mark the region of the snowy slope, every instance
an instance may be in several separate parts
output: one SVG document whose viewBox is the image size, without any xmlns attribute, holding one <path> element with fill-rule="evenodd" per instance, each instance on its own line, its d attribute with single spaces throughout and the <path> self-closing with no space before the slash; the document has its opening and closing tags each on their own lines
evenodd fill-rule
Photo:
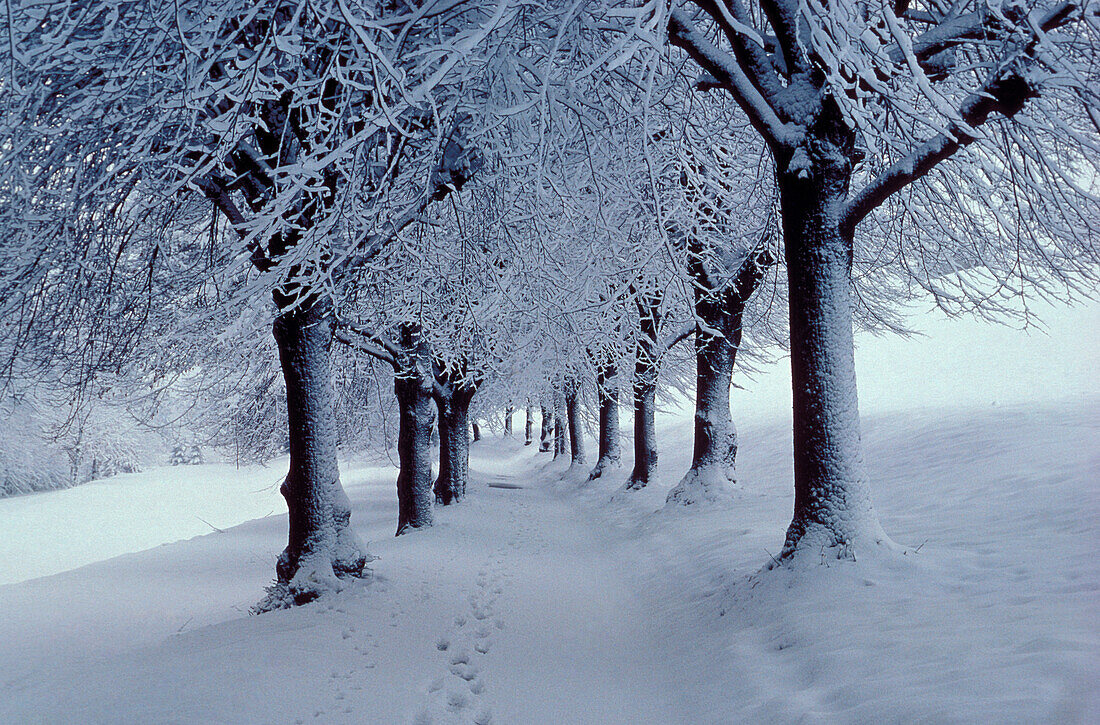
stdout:
<svg viewBox="0 0 1100 725">
<path fill-rule="evenodd" d="M 914 306 L 906 321 L 915 334 L 909 337 L 856 334 L 856 359 L 860 409 L 863 415 L 925 409 L 981 409 L 1015 403 L 1051 402 L 1100 397 L 1100 303 L 1092 302 L 1074 307 L 1057 307 L 1038 301 L 1028 307 L 1036 317 L 1028 328 L 987 323 L 972 317 L 947 318 L 941 311 Z M 791 405 L 789 361 L 783 359 L 752 380 L 736 375 L 731 404 L 736 423 L 788 421 Z"/>
<path fill-rule="evenodd" d="M 65 571 L 100 560 L 207 533 L 275 513 L 286 513 L 286 504 L 277 490 L 288 464 L 284 457 L 267 467 L 249 466 L 239 470 L 230 465 L 164 467 L 92 482 L 72 488 L 0 500 L 0 517 L 5 535 L 0 562 L 0 585 Z"/>
<path fill-rule="evenodd" d="M 729 507 L 665 511 L 660 504 L 690 458 L 690 429 L 683 413 L 670 414 L 660 423 L 660 483 L 633 495 L 615 494 L 625 472 L 590 485 L 529 449 L 491 439 L 475 445 L 471 497 L 460 507 L 440 511 L 434 529 L 395 539 L 394 470 L 384 466 L 344 465 L 343 477 L 354 506 L 353 523 L 376 556 L 373 579 L 326 602 L 256 618 L 244 615 L 268 580 L 285 535 L 285 515 L 274 515 L 181 541 L 209 529 L 196 515 L 223 529 L 277 506 L 276 469 L 238 472 L 226 466 L 185 469 L 166 496 L 165 477 L 144 474 L 65 491 L 0 502 L 0 530 L 32 529 L 38 558 L 5 535 L 0 552 L 10 583 L 0 588 L 0 723 L 372 723 L 1081 722 L 1100 721 L 1095 682 L 1100 681 L 1100 398 L 1087 371 L 1094 364 L 1098 306 L 1057 312 L 1041 345 L 1024 336 L 930 318 L 925 340 L 865 339 L 860 352 L 862 389 L 872 396 L 864 434 L 876 505 L 890 536 L 918 551 L 902 556 L 760 572 L 781 545 L 791 506 L 789 424 L 783 419 L 782 368 L 734 397 L 734 416 L 742 420 L 738 495 Z M 937 379 L 957 366 L 950 358 L 965 341 L 983 351 L 958 366 L 958 380 Z M 1042 360 L 1057 350 L 1066 357 L 1050 365 L 1060 384 L 1044 381 Z M 200 508 L 218 490 L 225 491 L 223 511 Z M 78 493 L 85 497 L 64 506 L 54 496 Z M 81 528 L 82 516 L 110 526 Z"/>
<path fill-rule="evenodd" d="M 677 603 L 668 614 L 673 622 L 692 620 L 695 631 L 671 630 L 666 646 L 691 667 L 714 716 L 707 722 L 1100 722 L 1100 701 L 1094 684 L 1100 680 L 1100 504 L 1100 400 L 1085 403 L 1002 409 L 979 414 L 904 413 L 872 418 L 865 423 L 868 461 L 883 525 L 895 540 L 920 551 L 896 558 L 849 563 L 826 559 L 802 569 L 759 572 L 780 545 L 790 509 L 790 494 L 782 484 L 793 474 L 785 453 L 791 437 L 785 427 L 753 427 L 743 431 L 739 496 L 730 508 L 703 512 L 655 511 L 663 491 L 646 492 L 648 502 L 620 496 L 600 516 L 627 536 L 618 555 L 637 560 L 641 589 L 653 591 L 658 600 Z M 597 503 L 594 493 L 581 495 L 587 505 Z"/>
<path fill-rule="evenodd" d="M 498 722 L 612 720 L 655 716 L 668 706 L 651 687 L 652 672 L 667 666 L 659 649 L 642 636 L 652 624 L 611 558 L 588 558 L 605 543 L 555 496 L 544 491 L 475 486 L 469 505 L 440 512 L 438 525 L 429 534 L 392 539 L 391 478 L 348 478 L 357 526 L 378 557 L 373 581 L 320 605 L 259 617 L 240 616 L 263 584 L 281 542 L 283 522 L 273 517 L 214 534 L 0 589 L 0 638 L 7 667 L 1 679 L 0 720 L 7 722 L 285 722 L 319 717 L 321 722 L 401 722 L 418 715 L 476 715 L 492 707 Z M 591 688 L 600 678 L 614 677 L 617 687 Z"/>
</svg>

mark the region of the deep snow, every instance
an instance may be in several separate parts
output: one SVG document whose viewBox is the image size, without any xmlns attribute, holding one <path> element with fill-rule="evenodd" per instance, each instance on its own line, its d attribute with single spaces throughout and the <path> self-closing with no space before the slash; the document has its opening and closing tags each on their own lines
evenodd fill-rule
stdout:
<svg viewBox="0 0 1100 725">
<path fill-rule="evenodd" d="M 125 474 L 63 490 L 0 499 L 0 521 L 5 538 L 0 545 L 0 585 L 58 573 L 118 555 L 144 550 L 161 544 L 208 533 L 272 514 L 287 512 L 285 502 L 277 491 L 289 463 L 285 456 L 265 466 L 253 465 L 240 468 L 224 464 L 160 468 L 140 473 Z"/>
<path fill-rule="evenodd" d="M 1095 378 L 1099 305 L 1053 312 L 1046 338 L 930 316 L 925 340 L 865 339 L 857 361 L 865 401 L 864 437 L 875 505 L 886 531 L 911 553 L 760 570 L 781 545 L 791 506 L 789 423 L 784 421 L 782 367 L 733 395 L 733 413 L 740 426 L 737 491 L 728 505 L 664 509 L 664 497 L 690 462 L 690 410 L 659 417 L 660 478 L 648 491 L 616 493 L 631 465 L 584 485 L 584 474 L 512 442 L 487 439 L 473 446 L 471 495 L 461 506 L 438 511 L 435 528 L 394 539 L 394 469 L 348 461 L 341 472 L 353 505 L 353 525 L 377 557 L 372 580 L 312 606 L 255 617 L 244 614 L 261 595 L 285 538 L 285 510 L 276 489 L 279 470 L 200 466 L 129 475 L 68 490 L 0 501 L 0 615 L 0 723 L 353 723 L 458 722 L 545 723 L 902 722 L 1098 722 L 1100 668 L 1100 395 Z"/>
</svg>

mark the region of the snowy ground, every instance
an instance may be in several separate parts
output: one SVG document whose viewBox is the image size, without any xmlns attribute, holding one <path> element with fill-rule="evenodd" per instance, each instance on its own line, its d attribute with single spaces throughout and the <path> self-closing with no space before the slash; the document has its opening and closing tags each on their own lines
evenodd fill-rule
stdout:
<svg viewBox="0 0 1100 725">
<path fill-rule="evenodd" d="M 663 496 L 687 466 L 691 434 L 683 412 L 671 412 L 660 425 L 661 482 L 645 492 L 615 495 L 626 473 L 589 485 L 530 449 L 490 439 L 474 446 L 471 497 L 459 507 L 439 511 L 434 529 L 395 539 L 394 470 L 350 461 L 342 472 L 354 506 L 353 523 L 376 556 L 373 579 L 326 602 L 256 618 L 244 614 L 268 581 L 286 532 L 276 467 L 238 471 L 226 465 L 168 469 L 0 502 L 0 651 L 0 723 L 419 723 L 1100 722 L 1100 428 L 1100 395 L 1095 378 L 1099 305 L 1051 316 L 1049 337 L 1027 336 L 966 321 L 929 320 L 925 340 L 867 340 L 860 351 L 866 447 L 879 516 L 894 539 L 919 551 L 898 557 L 759 572 L 781 545 L 790 510 L 790 444 L 781 368 L 733 397 L 741 427 L 740 490 L 729 508 L 664 511 Z"/>
</svg>

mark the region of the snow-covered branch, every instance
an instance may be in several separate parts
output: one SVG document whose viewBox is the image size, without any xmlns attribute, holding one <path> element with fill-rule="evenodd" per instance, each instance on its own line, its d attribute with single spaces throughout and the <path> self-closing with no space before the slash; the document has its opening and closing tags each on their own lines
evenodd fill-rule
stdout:
<svg viewBox="0 0 1100 725">
<path fill-rule="evenodd" d="M 752 82 L 736 59 L 713 45 L 694 25 L 690 17 L 681 8 L 670 12 L 668 30 L 671 43 L 683 49 L 729 92 L 733 95 L 754 126 L 770 143 L 781 146 L 793 145 L 797 139 L 796 131 L 784 123 L 774 109 Z"/>
<path fill-rule="evenodd" d="M 977 92 L 969 96 L 959 109 L 959 116 L 967 126 L 954 125 L 949 133 L 938 134 L 914 149 L 909 155 L 890 166 L 851 198 L 845 206 L 841 222 L 841 230 L 850 238 L 859 222 L 891 196 L 927 174 L 938 164 L 979 138 L 972 131 L 986 122 L 990 115 L 996 113 L 1011 118 L 1019 112 L 1027 101 L 1038 94 L 1039 88 L 1034 79 L 1011 66 L 1002 74 L 990 80 Z"/>
<path fill-rule="evenodd" d="M 774 66 L 765 49 L 765 40 L 751 25 L 751 19 L 740 0 L 721 2 L 717 0 L 696 0 L 696 4 L 710 16 L 724 33 L 732 48 L 738 64 L 748 79 L 773 109 L 782 109 L 786 91 L 780 82 Z"/>
</svg>

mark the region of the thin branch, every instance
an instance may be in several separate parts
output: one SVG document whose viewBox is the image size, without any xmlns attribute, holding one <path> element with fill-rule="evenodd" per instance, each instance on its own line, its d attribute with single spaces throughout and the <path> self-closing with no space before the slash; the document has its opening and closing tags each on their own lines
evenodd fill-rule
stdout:
<svg viewBox="0 0 1100 725">
<path fill-rule="evenodd" d="M 842 233 L 850 237 L 859 222 L 891 196 L 927 174 L 938 164 L 979 138 L 957 124 L 953 124 L 950 135 L 941 133 L 926 141 L 906 156 L 889 167 L 857 193 L 846 205 L 840 225 Z M 986 83 L 981 90 L 967 97 L 958 112 L 971 131 L 985 123 L 991 114 L 997 113 L 1010 118 L 1020 111 L 1027 100 L 1037 95 L 1037 89 L 1022 76 L 1013 72 Z"/>
<path fill-rule="evenodd" d="M 384 350 L 365 339 L 360 337 L 352 337 L 346 329 L 337 329 L 334 335 L 334 339 L 346 345 L 351 348 L 368 354 L 378 359 L 391 365 L 395 371 L 399 369 L 398 361 Z"/>
</svg>

